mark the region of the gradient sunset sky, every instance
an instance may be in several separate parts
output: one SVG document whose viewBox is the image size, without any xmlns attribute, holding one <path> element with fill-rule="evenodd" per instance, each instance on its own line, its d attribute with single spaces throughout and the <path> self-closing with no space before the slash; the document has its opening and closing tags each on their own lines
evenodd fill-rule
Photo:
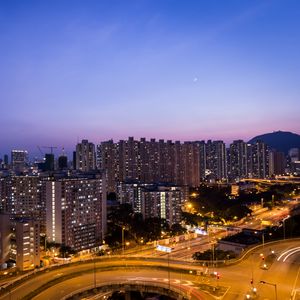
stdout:
<svg viewBox="0 0 300 300">
<path fill-rule="evenodd" d="M 128 0 L 44 1 L 0 0 L 0 95 L 1 107 L 0 130 L 0 157 L 14 148 L 37 152 L 36 145 L 65 147 L 70 153 L 78 139 L 86 138 L 96 143 L 112 138 L 116 140 L 130 136 L 179 140 L 223 139 L 227 143 L 240 138 L 247 140 L 258 134 L 280 130 L 300 133 L 300 1 L 228 0 Z"/>
</svg>

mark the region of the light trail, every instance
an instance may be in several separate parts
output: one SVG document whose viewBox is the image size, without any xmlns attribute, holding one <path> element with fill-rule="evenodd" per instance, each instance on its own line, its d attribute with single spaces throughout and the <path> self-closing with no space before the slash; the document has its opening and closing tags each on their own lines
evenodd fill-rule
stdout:
<svg viewBox="0 0 300 300">
<path fill-rule="evenodd" d="M 300 249 L 298 249 L 288 254 L 283 260 L 284 263 L 286 260 L 287 259 L 292 255 L 293 255 L 298 252 L 300 252 Z"/>
<path fill-rule="evenodd" d="M 300 251 L 300 247 L 297 247 L 293 248 L 283 252 L 277 259 L 277 261 L 280 261 L 281 258 L 286 255 L 289 255 L 289 253 L 294 251 L 297 250 L 295 253 L 299 251 Z"/>
</svg>

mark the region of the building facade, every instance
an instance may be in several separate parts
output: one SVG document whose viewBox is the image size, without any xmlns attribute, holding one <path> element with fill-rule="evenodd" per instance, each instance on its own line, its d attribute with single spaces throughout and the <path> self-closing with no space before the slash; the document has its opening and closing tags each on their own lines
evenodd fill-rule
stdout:
<svg viewBox="0 0 300 300">
<path fill-rule="evenodd" d="M 45 224 L 45 207 L 42 201 L 41 190 L 42 182 L 40 176 L 22 176 L 10 175 L 1 178 L 0 181 L 1 206 L 3 211 L 9 214 L 13 217 L 28 217 L 33 218 L 39 221 L 43 228 Z"/>
<path fill-rule="evenodd" d="M 10 218 L 8 214 L 0 213 L 0 268 L 10 257 L 10 245 L 11 233 Z"/>
<path fill-rule="evenodd" d="M 84 177 L 70 178 L 65 178 L 54 180 L 50 180 L 46 182 L 46 233 L 48 241 L 63 244 L 72 248 L 78 251 L 95 247 L 101 244 L 106 232 L 106 183 L 101 176 L 93 178 Z"/>
<path fill-rule="evenodd" d="M 175 223 L 179 223 L 181 220 L 182 212 L 181 210 L 183 205 L 188 198 L 188 187 L 184 186 L 165 185 L 134 183 L 123 183 L 123 182 L 118 185 L 117 199 L 122 203 L 127 203 L 131 205 L 135 213 L 141 213 L 144 219 L 149 218 L 158 217 L 166 220 L 170 226 Z"/>
<path fill-rule="evenodd" d="M 96 166 L 95 145 L 92 143 L 88 142 L 88 140 L 82 140 L 82 142 L 77 144 L 76 149 L 76 170 L 84 172 L 89 172 L 95 170 Z"/>
<path fill-rule="evenodd" d="M 116 192 L 118 182 L 135 181 L 143 183 L 169 183 L 177 185 L 181 185 L 198 186 L 200 182 L 199 152 L 199 148 L 196 143 L 188 142 L 184 143 L 160 140 L 151 139 L 149 142 L 144 137 L 138 141 L 131 137 L 127 140 L 121 140 L 115 144 L 112 140 L 104 142 L 97 146 L 97 162 L 98 168 L 105 171 L 107 175 L 108 187 L 108 192 Z"/>
<path fill-rule="evenodd" d="M 11 153 L 11 164 L 12 170 L 14 170 L 16 172 L 22 172 L 26 169 L 28 161 L 28 152 L 25 150 L 12 150 Z"/>
<path fill-rule="evenodd" d="M 16 267 L 21 271 L 32 268 L 40 266 L 40 229 L 39 222 L 29 218 L 15 218 L 12 222 L 11 246 L 10 253 L 10 258 L 16 261 Z"/>
</svg>

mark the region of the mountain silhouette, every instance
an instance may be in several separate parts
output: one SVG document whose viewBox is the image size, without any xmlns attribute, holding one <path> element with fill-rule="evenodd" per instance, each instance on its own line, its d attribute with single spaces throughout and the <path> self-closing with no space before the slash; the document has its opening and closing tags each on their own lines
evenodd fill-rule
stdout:
<svg viewBox="0 0 300 300">
<path fill-rule="evenodd" d="M 271 149 L 275 149 L 278 151 L 285 152 L 283 153 L 288 154 L 288 151 L 292 148 L 300 148 L 300 135 L 291 132 L 277 131 L 278 132 L 274 132 L 261 135 L 255 137 L 250 140 L 249 143 L 253 144 L 254 143 L 258 140 L 260 140 L 266 143 Z"/>
</svg>

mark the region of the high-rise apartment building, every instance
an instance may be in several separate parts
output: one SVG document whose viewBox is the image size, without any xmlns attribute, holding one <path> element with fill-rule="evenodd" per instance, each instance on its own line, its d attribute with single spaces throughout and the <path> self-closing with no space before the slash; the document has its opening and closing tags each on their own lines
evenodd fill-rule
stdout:
<svg viewBox="0 0 300 300">
<path fill-rule="evenodd" d="M 61 170 L 66 170 L 68 167 L 68 159 L 66 155 L 60 155 L 58 158 L 58 169 Z"/>
<path fill-rule="evenodd" d="M 48 154 L 45 154 L 44 171 L 54 171 L 55 167 L 54 154 L 50 153 L 46 153 Z"/>
<path fill-rule="evenodd" d="M 269 176 L 268 153 L 268 148 L 264 143 L 260 142 L 253 144 L 248 144 L 241 140 L 235 140 L 227 150 L 224 141 L 206 141 L 186 142 L 157 140 L 153 139 L 147 141 L 142 137 L 139 142 L 131 137 L 127 140 L 121 140 L 115 144 L 112 140 L 104 142 L 97 146 L 97 164 L 100 169 L 106 171 L 108 184 L 108 192 L 116 192 L 118 182 L 124 182 L 131 181 L 143 183 L 168 183 L 181 186 L 185 185 L 197 187 L 201 181 L 219 182 L 232 181 L 237 181 L 243 178 L 264 178 Z"/>
<path fill-rule="evenodd" d="M 189 142 L 185 142 L 181 145 L 182 149 L 182 160 L 180 168 L 183 168 L 183 172 L 184 176 L 180 179 L 184 179 L 180 182 L 175 183 L 181 185 L 194 186 L 198 186 L 200 182 L 200 163 L 199 158 L 200 160 L 199 148 L 197 144 L 198 143 Z"/>
<path fill-rule="evenodd" d="M 46 185 L 45 193 L 46 197 L 46 233 L 49 241 L 64 244 L 78 251 L 95 247 L 101 244 L 106 232 L 106 183 L 99 174 L 92 177 L 81 177 L 65 178 L 50 180 L 45 183 Z"/>
<path fill-rule="evenodd" d="M 288 151 L 288 166 L 289 170 L 291 173 L 300 174 L 300 148 L 293 148 Z"/>
<path fill-rule="evenodd" d="M 143 192 L 142 203 L 142 213 L 144 218 L 159 217 L 166 220 L 170 226 L 176 223 L 179 223 L 182 219 L 182 208 L 184 201 L 184 193 L 180 187 L 172 186 L 157 186 L 157 187 L 145 189 Z"/>
<path fill-rule="evenodd" d="M 114 144 L 112 140 L 108 140 L 110 141 L 102 142 L 101 145 L 97 145 L 97 168 L 99 169 L 106 174 L 107 186 L 107 192 L 114 192 L 116 189 L 116 182 L 120 181 L 121 172 L 120 167 L 120 162 L 119 157 L 117 151 L 117 145 Z"/>
<path fill-rule="evenodd" d="M 15 260 L 17 268 L 22 271 L 36 266 L 40 266 L 40 229 L 39 222 L 29 218 L 16 218 L 12 223 L 12 229 L 13 229 L 11 237 L 11 248 L 10 250 L 11 254 L 11 258 Z"/>
<path fill-rule="evenodd" d="M 8 169 L 9 165 L 8 160 L 8 156 L 9 155 L 5 154 L 2 161 L 2 159 L 0 159 L 0 169 Z"/>
<path fill-rule="evenodd" d="M 290 158 L 291 163 L 293 163 L 300 160 L 300 149 L 298 148 L 293 148 L 289 150 L 288 155 Z"/>
<path fill-rule="evenodd" d="M 8 214 L 0 213 L 0 266 L 6 262 L 10 259 L 15 260 L 17 269 L 22 271 L 24 270 L 33 268 L 40 265 L 40 229 L 39 222 L 35 221 L 34 219 L 21 217 L 13 217 Z"/>
<path fill-rule="evenodd" d="M 9 214 L 0 213 L 0 266 L 10 259 L 10 246 L 11 232 L 10 219 Z"/>
<path fill-rule="evenodd" d="M 269 151 L 269 174 L 272 175 L 280 175 L 285 173 L 286 165 L 286 158 L 284 153 L 273 150 Z"/>
<path fill-rule="evenodd" d="M 12 150 L 11 153 L 11 166 L 14 171 L 18 172 L 22 172 L 26 169 L 28 160 L 28 152 L 25 150 Z"/>
<path fill-rule="evenodd" d="M 207 170 L 206 162 L 207 164 L 206 155 L 206 145 L 205 141 L 198 141 L 200 142 L 196 142 L 198 146 L 199 150 L 199 172 L 200 180 L 203 181 L 205 180 L 206 174 L 206 168 Z"/>
<path fill-rule="evenodd" d="M 256 143 L 252 145 L 252 159 L 253 165 L 252 170 L 252 174 L 254 178 L 265 178 L 269 176 L 269 157 L 268 148 L 266 144 L 264 142 L 260 141 L 256 141 Z"/>
<path fill-rule="evenodd" d="M 6 153 L 3 158 L 3 161 L 6 166 L 7 167 L 9 163 L 8 155 Z"/>
<path fill-rule="evenodd" d="M 197 144 L 189 142 L 184 143 L 160 140 L 151 139 L 149 142 L 145 138 L 141 138 L 139 142 L 131 137 L 127 140 L 120 140 L 117 144 L 111 140 L 106 142 L 102 142 L 97 148 L 97 163 L 100 169 L 106 171 L 108 183 L 108 191 L 112 192 L 116 191 L 117 182 L 130 181 L 135 181 L 147 183 L 170 183 L 178 185 L 183 185 L 198 186 L 200 181 L 199 172 L 199 148 Z"/>
<path fill-rule="evenodd" d="M 230 145 L 229 154 L 229 168 L 228 172 L 229 178 L 232 181 L 238 180 L 249 177 L 248 160 L 248 144 L 241 140 L 236 140 Z"/>
<path fill-rule="evenodd" d="M 141 183 L 135 183 L 119 182 L 118 186 L 117 187 L 117 198 L 121 205 L 122 204 L 126 203 L 131 205 L 135 213 L 143 213 L 144 211 L 143 204 L 144 206 L 144 190 L 148 188 L 152 188 L 154 186 L 153 184 Z"/>
<path fill-rule="evenodd" d="M 222 141 L 214 141 L 208 140 L 206 146 L 206 172 L 209 176 L 208 177 L 213 179 L 217 181 L 222 181 L 227 180 L 227 155 L 225 143 Z"/>
<path fill-rule="evenodd" d="M 188 188 L 183 186 L 183 187 L 171 185 L 165 185 L 134 183 L 125 183 L 121 182 L 118 186 L 117 196 L 121 204 L 122 203 L 129 203 L 133 208 L 134 212 L 142 214 L 144 218 L 148 218 L 159 217 L 166 220 L 171 225 L 175 223 L 179 223 L 181 220 L 181 209 L 188 195 Z"/>
<path fill-rule="evenodd" d="M 96 165 L 95 146 L 93 143 L 88 142 L 88 140 L 82 140 L 82 142 L 77 144 L 76 149 L 76 170 L 78 170 L 84 172 L 89 172 L 95 170 Z"/>
<path fill-rule="evenodd" d="M 40 222 L 42 227 L 45 222 L 44 218 L 45 208 L 42 202 L 41 193 L 41 178 L 37 176 L 18 176 L 12 175 L 12 176 L 1 177 L 1 186 L 0 190 L 1 196 L 1 206 L 4 211 L 12 216 L 18 217 L 29 217 L 34 218 Z"/>
</svg>

